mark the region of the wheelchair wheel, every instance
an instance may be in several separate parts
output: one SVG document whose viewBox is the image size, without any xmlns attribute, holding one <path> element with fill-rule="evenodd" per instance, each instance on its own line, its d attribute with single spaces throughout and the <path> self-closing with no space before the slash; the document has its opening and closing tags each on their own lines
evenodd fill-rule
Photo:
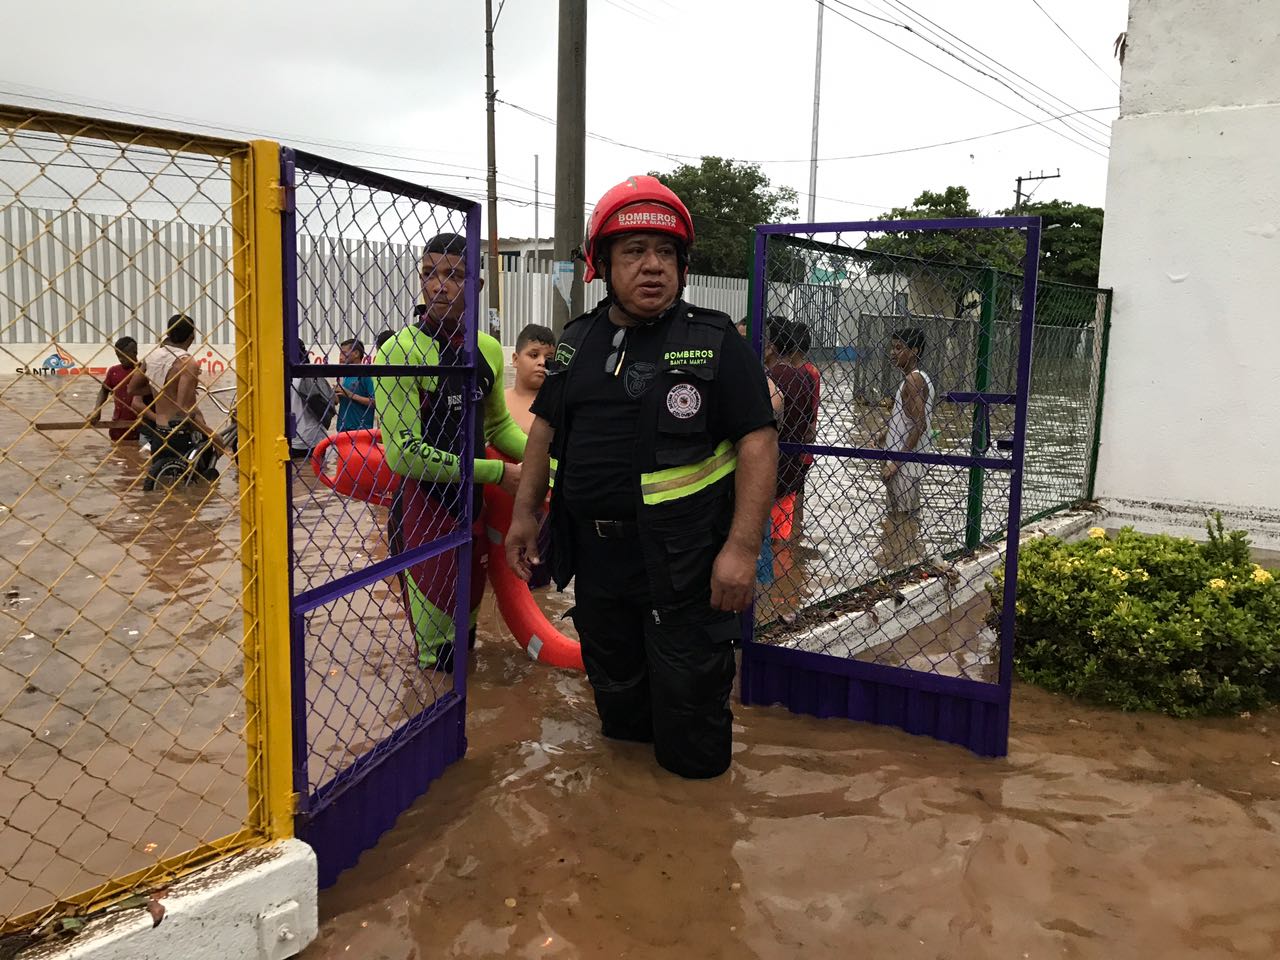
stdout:
<svg viewBox="0 0 1280 960">
<path fill-rule="evenodd" d="M 190 471 L 189 465 L 184 460 L 174 457 L 167 457 L 162 462 L 152 464 L 143 483 L 143 490 L 147 492 L 153 491 L 158 484 L 167 487 L 180 483 Z"/>
</svg>

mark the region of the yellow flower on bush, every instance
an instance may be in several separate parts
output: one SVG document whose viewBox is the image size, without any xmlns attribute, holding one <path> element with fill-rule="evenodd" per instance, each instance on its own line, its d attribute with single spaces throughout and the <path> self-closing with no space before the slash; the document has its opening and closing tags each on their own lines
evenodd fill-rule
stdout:
<svg viewBox="0 0 1280 960">
<path fill-rule="evenodd" d="M 1273 574 L 1268 570 L 1258 565 L 1254 565 L 1253 572 L 1251 578 L 1255 583 L 1262 584 L 1271 583 L 1274 579 Z"/>
<path fill-rule="evenodd" d="M 1114 556 L 1115 552 L 1113 548 L 1109 547 L 1102 547 L 1097 552 L 1098 557 L 1107 557 Z"/>
<path fill-rule="evenodd" d="M 1128 579 L 1129 575 L 1123 570 L 1115 566 L 1113 566 L 1110 571 L 1112 577 L 1123 581 Z"/>
<path fill-rule="evenodd" d="M 1214 578 L 1208 581 L 1209 587 L 1216 590 L 1224 590 L 1227 586 L 1227 581 L 1221 578 Z"/>
<path fill-rule="evenodd" d="M 1089 530 L 1088 535 L 1090 539 L 1106 539 L 1106 531 L 1100 527 L 1094 527 Z"/>
</svg>

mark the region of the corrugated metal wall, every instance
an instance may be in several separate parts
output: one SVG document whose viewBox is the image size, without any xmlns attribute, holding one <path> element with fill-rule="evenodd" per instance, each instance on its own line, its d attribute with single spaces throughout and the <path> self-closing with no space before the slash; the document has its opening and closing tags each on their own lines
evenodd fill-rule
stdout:
<svg viewBox="0 0 1280 960">
<path fill-rule="evenodd" d="M 0 210 L 0 344 L 103 344 L 127 334 L 144 343 L 157 343 L 168 317 L 181 311 L 196 319 L 202 343 L 215 347 L 233 345 L 231 252 L 228 228 L 10 205 Z M 416 299 L 418 250 L 408 245 L 322 237 L 299 237 L 299 305 L 303 328 L 332 326 L 306 321 L 340 314 L 355 317 L 408 315 Z M 550 262 L 520 265 L 501 274 L 503 343 L 513 344 L 520 329 L 530 323 L 550 324 L 554 291 Z M 689 301 L 741 318 L 747 311 L 747 280 L 691 276 L 686 294 Z M 596 281 L 586 286 L 585 303 L 591 307 L 604 296 L 604 283 Z M 323 283 L 305 282 L 311 277 L 326 278 Z"/>
</svg>

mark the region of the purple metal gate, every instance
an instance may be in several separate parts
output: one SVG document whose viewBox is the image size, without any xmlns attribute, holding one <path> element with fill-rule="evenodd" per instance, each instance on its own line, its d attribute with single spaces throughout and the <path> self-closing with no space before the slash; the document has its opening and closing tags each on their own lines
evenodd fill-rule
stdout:
<svg viewBox="0 0 1280 960">
<path fill-rule="evenodd" d="M 444 769 L 465 753 L 466 666 L 473 513 L 471 490 L 479 265 L 479 204 L 304 152 L 284 149 L 280 174 L 287 198 L 283 234 L 287 410 L 292 461 L 289 473 L 291 532 L 291 634 L 297 834 L 316 849 L 322 887 L 353 864 Z M 425 243 L 447 233 L 465 237 L 462 340 L 453 362 L 406 362 L 397 336 L 382 348 L 386 362 L 370 365 L 380 333 L 405 331 L 416 323 L 425 283 L 419 276 Z M 393 493 L 360 455 L 373 448 L 369 432 L 375 413 L 380 426 L 406 413 L 416 420 L 421 442 L 458 451 L 460 477 L 411 502 L 403 484 Z M 454 673 L 419 663 L 426 614 L 409 599 L 410 577 L 428 578 L 436 616 L 452 617 Z M 421 400 L 422 384 L 451 386 L 459 397 L 461 418 L 430 421 Z M 380 503 L 341 493 L 333 487 L 369 491 Z M 325 425 L 327 403 L 337 407 L 337 423 Z M 377 399 L 368 406 L 355 399 L 368 393 Z M 351 396 L 335 396 L 335 379 Z"/>
<path fill-rule="evenodd" d="M 882 723 L 966 746 L 983 756 L 1007 753 L 1023 461 L 1027 423 L 1040 227 L 1038 217 L 757 226 L 750 314 L 754 344 L 770 362 L 788 403 L 781 428 L 780 487 L 742 663 L 741 697 L 745 704 L 781 704 L 798 713 Z M 1000 299 L 994 273 L 1022 268 L 1021 296 Z M 820 393 L 814 418 L 808 415 L 811 388 Z"/>
</svg>

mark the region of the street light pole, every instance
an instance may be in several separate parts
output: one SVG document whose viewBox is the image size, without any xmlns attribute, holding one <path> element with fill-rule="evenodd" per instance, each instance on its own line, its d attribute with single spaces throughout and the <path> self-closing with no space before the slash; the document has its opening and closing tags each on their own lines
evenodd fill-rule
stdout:
<svg viewBox="0 0 1280 960">
<path fill-rule="evenodd" d="M 822 36 L 824 3 L 819 0 L 818 10 L 813 107 L 808 215 L 809 222 L 815 222 L 816 216 L 817 164 L 818 160 L 820 87 L 821 81 Z"/>
<path fill-rule="evenodd" d="M 488 167 L 487 172 L 487 198 L 489 247 L 487 287 L 489 307 L 495 310 L 500 308 L 499 257 L 499 239 L 497 219 L 497 204 L 495 106 L 493 34 L 494 30 L 492 0 L 485 0 L 486 28 L 485 34 L 486 62 L 487 138 Z M 481 329 L 488 329 L 486 320 Z"/>
</svg>

